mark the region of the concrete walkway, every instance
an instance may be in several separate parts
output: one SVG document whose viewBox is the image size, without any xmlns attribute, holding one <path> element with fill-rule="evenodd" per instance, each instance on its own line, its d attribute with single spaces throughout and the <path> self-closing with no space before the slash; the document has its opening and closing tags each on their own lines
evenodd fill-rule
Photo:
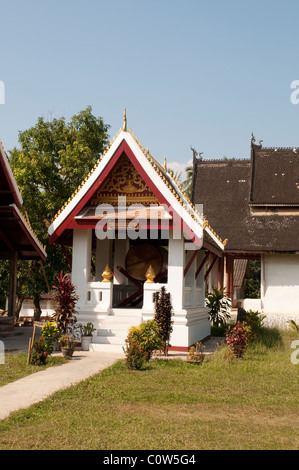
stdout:
<svg viewBox="0 0 299 470">
<path fill-rule="evenodd" d="M 67 363 L 60 366 L 54 366 L 28 376 L 16 381 L 0 387 L 0 420 L 8 417 L 10 413 L 30 406 L 43 400 L 59 390 L 64 389 L 80 382 L 110 366 L 119 359 L 124 358 L 124 353 L 106 352 L 86 352 L 79 350 L 75 350 L 73 357 Z M 22 351 L 27 353 L 29 339 L 32 335 L 32 327 L 25 328 L 21 336 L 11 337 L 2 339 L 5 347 L 5 351 L 18 352 Z M 222 338 L 212 338 L 205 342 L 205 354 L 211 354 L 223 340 Z M 178 358 L 185 359 L 188 353 L 171 352 L 167 359 Z M 40 337 L 40 329 L 36 330 L 36 338 Z M 0 374 L 1 372 L 1 363 L 0 365 Z"/>
<path fill-rule="evenodd" d="M 57 391 L 78 383 L 83 380 L 97 373 L 113 364 L 117 360 L 124 357 L 124 354 L 114 353 L 75 351 L 72 359 L 65 364 L 58 366 L 50 367 L 44 370 L 28 376 L 16 381 L 0 387 L 0 420 L 9 416 L 9 414 L 17 410 L 28 407 L 45 399 Z"/>
</svg>

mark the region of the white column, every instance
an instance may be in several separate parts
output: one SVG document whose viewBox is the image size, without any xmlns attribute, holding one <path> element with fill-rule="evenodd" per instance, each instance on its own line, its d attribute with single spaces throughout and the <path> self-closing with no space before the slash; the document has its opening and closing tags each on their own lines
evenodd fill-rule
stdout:
<svg viewBox="0 0 299 470">
<path fill-rule="evenodd" d="M 204 278 L 205 272 L 205 266 L 203 266 L 195 281 L 196 285 L 196 304 L 199 306 L 204 307 L 205 305 L 205 282 Z M 204 258 L 205 254 L 203 250 L 200 250 L 198 255 L 197 258 L 196 269 L 195 273 L 201 264 Z"/>
<path fill-rule="evenodd" d="M 96 241 L 96 275 L 95 280 L 98 281 L 102 281 L 102 274 L 107 264 L 109 265 L 112 270 L 112 244 L 113 240 L 106 238 L 102 240 L 98 239 Z"/>
<path fill-rule="evenodd" d="M 184 268 L 185 260 L 184 241 L 183 232 L 180 239 L 174 239 L 172 231 L 170 231 L 169 241 L 168 256 L 168 290 L 171 294 L 172 304 L 174 311 L 181 311 L 183 308 L 184 281 Z"/>
<path fill-rule="evenodd" d="M 115 241 L 114 260 L 114 265 L 113 269 L 114 273 L 114 281 L 113 279 L 114 284 L 127 284 L 127 278 L 120 273 L 117 268 L 117 266 L 120 266 L 125 269 L 125 261 L 126 255 L 129 249 L 129 240 L 128 238 L 126 239 L 116 239 Z"/>
<path fill-rule="evenodd" d="M 76 286 L 76 291 L 79 297 L 78 305 L 85 305 L 87 301 L 87 283 L 90 279 L 91 263 L 91 252 L 92 234 L 92 230 L 80 229 L 74 229 L 73 232 L 73 241 L 72 264 L 72 281 Z"/>
</svg>

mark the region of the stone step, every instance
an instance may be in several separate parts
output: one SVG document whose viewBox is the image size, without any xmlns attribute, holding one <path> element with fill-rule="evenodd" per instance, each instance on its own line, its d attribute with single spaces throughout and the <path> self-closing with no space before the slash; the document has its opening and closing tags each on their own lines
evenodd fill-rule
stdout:
<svg viewBox="0 0 299 470">
<path fill-rule="evenodd" d="M 125 309 L 113 308 L 110 313 L 109 316 L 109 317 L 113 316 L 124 317 L 140 317 L 142 316 L 141 311 L 140 309 Z"/>
<path fill-rule="evenodd" d="M 122 345 L 120 344 L 107 344 L 95 343 L 91 343 L 89 347 L 89 351 L 100 352 L 112 352 L 123 353 Z"/>
<path fill-rule="evenodd" d="M 113 327 L 115 328 L 111 328 L 99 329 L 96 336 L 94 336 L 94 338 L 101 337 L 120 335 L 125 337 L 128 333 L 129 328 L 119 328 Z"/>
<path fill-rule="evenodd" d="M 93 338 L 93 340 L 92 344 L 108 344 L 113 345 L 111 344 L 120 345 L 124 345 L 126 336 L 118 335 L 113 335 L 109 336 L 98 336 Z"/>
</svg>

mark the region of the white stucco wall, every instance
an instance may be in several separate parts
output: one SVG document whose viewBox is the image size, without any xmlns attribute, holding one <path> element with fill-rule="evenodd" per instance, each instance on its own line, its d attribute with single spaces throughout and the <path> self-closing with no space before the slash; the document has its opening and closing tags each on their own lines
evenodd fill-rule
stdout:
<svg viewBox="0 0 299 470">
<path fill-rule="evenodd" d="M 263 312 L 268 313 L 288 314 L 299 313 L 299 255 L 290 255 L 277 254 L 273 255 L 265 255 L 264 264 L 262 261 L 261 286 L 261 296 Z"/>
</svg>

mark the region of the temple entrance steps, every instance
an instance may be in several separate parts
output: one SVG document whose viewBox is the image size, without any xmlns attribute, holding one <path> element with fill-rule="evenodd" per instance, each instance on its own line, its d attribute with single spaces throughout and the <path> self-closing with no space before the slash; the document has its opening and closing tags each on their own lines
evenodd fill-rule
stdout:
<svg viewBox="0 0 299 470">
<path fill-rule="evenodd" d="M 139 325 L 142 321 L 141 309 L 119 309 L 113 308 L 109 316 L 108 314 L 101 322 L 100 327 L 97 331 L 97 335 L 93 336 L 93 341 L 89 349 L 92 351 L 123 352 L 122 348 L 125 344 L 125 340 L 127 336 L 130 327 Z"/>
</svg>

